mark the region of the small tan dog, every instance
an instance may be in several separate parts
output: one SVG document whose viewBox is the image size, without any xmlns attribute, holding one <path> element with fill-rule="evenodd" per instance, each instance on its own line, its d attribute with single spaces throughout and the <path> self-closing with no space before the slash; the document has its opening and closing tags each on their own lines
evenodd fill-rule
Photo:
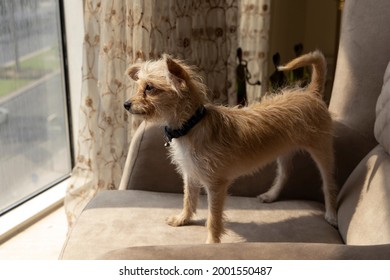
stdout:
<svg viewBox="0 0 390 280">
<path fill-rule="evenodd" d="M 208 232 L 207 243 L 219 243 L 224 230 L 223 225 L 223 208 L 229 185 L 239 176 L 252 173 L 278 158 L 278 174 L 271 189 L 258 197 L 263 202 L 272 202 L 277 198 L 289 174 L 289 166 L 292 152 L 302 149 L 308 151 L 318 166 L 322 177 L 326 211 L 325 218 L 331 224 L 337 227 L 336 208 L 336 198 L 337 190 L 332 176 L 333 166 L 332 120 L 321 95 L 324 87 L 326 68 L 325 59 L 318 50 L 295 59 L 279 70 L 290 70 L 307 65 L 313 65 L 311 82 L 306 88 L 287 89 L 280 94 L 264 99 L 260 102 L 244 108 L 229 108 L 209 103 L 206 96 L 206 87 L 193 68 L 165 54 L 161 60 L 132 65 L 126 73 L 139 85 L 135 95 L 125 102 L 124 106 L 132 114 L 142 115 L 145 119 L 165 126 L 165 132 L 170 148 L 171 157 L 184 179 L 184 203 L 182 213 L 167 219 L 167 223 L 172 226 L 182 226 L 188 224 L 196 210 L 200 187 L 204 187 L 207 191 L 209 208 L 207 224 Z"/>
</svg>

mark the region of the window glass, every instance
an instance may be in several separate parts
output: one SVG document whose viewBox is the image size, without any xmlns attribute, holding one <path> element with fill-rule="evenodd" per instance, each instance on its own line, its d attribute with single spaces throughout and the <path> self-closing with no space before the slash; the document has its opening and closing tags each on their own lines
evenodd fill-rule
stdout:
<svg viewBox="0 0 390 280">
<path fill-rule="evenodd" d="M 71 168 L 71 156 L 69 143 L 68 124 L 63 64 L 59 3 L 55 0 L 0 0 L 0 214 L 27 199 L 48 188 L 69 175 Z"/>
</svg>

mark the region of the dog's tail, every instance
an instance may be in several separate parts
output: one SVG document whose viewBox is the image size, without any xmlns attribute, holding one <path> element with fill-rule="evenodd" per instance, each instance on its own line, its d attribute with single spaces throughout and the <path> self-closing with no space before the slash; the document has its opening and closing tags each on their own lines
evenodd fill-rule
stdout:
<svg viewBox="0 0 390 280">
<path fill-rule="evenodd" d="M 311 80 L 308 86 L 307 85 L 308 90 L 322 94 L 324 90 L 327 69 L 326 65 L 326 61 L 324 55 L 320 51 L 316 50 L 316 51 L 306 54 L 294 59 L 288 63 L 284 66 L 279 66 L 278 69 L 280 71 L 284 71 L 291 70 L 309 65 L 313 66 L 312 71 Z"/>
</svg>

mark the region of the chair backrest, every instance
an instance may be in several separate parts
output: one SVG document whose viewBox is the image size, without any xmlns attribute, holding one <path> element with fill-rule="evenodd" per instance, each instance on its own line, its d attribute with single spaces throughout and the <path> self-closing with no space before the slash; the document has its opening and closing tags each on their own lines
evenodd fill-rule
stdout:
<svg viewBox="0 0 390 280">
<path fill-rule="evenodd" d="M 371 1 L 361 0 L 345 1 L 341 27 L 339 47 L 332 95 L 329 108 L 336 123 L 335 147 L 336 151 L 336 171 L 337 181 L 341 187 L 352 171 L 361 160 L 377 143 L 373 131 L 375 119 L 375 107 L 383 82 L 383 77 L 387 64 L 390 59 L 390 1 L 386 0 Z"/>
<path fill-rule="evenodd" d="M 164 146 L 163 130 L 146 122 L 142 122 L 133 136 L 129 149 L 124 171 L 119 188 L 120 190 L 131 189 L 151 191 L 170 192 L 182 192 L 182 179 L 176 171 L 174 165 L 169 161 L 167 150 Z"/>
</svg>

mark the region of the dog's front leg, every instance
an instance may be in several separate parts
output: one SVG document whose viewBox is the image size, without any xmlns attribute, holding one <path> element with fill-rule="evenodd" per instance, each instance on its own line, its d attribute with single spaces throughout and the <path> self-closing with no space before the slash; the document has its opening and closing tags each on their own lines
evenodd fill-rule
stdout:
<svg viewBox="0 0 390 280">
<path fill-rule="evenodd" d="M 224 232 L 224 228 L 223 224 L 224 220 L 223 212 L 224 204 L 227 194 L 227 188 L 228 184 L 224 183 L 217 183 L 219 184 L 214 184 L 209 188 L 207 188 L 208 196 L 208 219 L 207 221 L 208 235 L 206 243 L 210 244 L 213 243 L 221 243 L 221 237 Z"/>
<path fill-rule="evenodd" d="M 185 176 L 184 185 L 184 189 L 183 208 L 182 212 L 178 215 L 167 218 L 167 223 L 172 226 L 182 226 L 190 223 L 192 217 L 195 213 L 197 208 L 198 201 L 200 190 L 200 186 L 196 183 L 197 182 L 188 176 Z"/>
</svg>

